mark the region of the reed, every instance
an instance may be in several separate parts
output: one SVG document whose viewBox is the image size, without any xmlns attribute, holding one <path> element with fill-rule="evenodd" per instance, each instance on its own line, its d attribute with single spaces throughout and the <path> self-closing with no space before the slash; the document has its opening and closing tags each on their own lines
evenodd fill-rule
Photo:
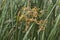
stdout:
<svg viewBox="0 0 60 40">
<path fill-rule="evenodd" d="M 0 0 L 0 40 L 60 40 L 60 0 Z"/>
</svg>

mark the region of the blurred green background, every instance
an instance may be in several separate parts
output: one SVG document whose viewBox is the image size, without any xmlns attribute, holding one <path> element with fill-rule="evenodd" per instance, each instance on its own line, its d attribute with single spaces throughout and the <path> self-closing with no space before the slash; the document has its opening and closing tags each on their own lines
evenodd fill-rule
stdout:
<svg viewBox="0 0 60 40">
<path fill-rule="evenodd" d="M 60 40 L 60 0 L 0 0 L 0 40 Z"/>
</svg>

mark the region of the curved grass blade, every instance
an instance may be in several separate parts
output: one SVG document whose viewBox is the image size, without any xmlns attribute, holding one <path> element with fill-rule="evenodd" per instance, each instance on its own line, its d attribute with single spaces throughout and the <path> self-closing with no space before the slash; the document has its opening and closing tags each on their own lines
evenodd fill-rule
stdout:
<svg viewBox="0 0 60 40">
<path fill-rule="evenodd" d="M 26 40 L 27 36 L 32 28 L 34 24 L 32 24 L 29 29 L 26 33 L 23 39 L 24 40 Z"/>
</svg>

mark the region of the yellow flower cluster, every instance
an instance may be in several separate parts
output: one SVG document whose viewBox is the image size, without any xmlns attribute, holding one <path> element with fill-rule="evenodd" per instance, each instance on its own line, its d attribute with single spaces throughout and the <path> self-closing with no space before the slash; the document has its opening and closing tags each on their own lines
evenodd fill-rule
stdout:
<svg viewBox="0 0 60 40">
<path fill-rule="evenodd" d="M 26 23 L 26 26 L 25 31 L 27 31 L 29 27 L 30 23 L 34 22 L 39 25 L 43 24 L 44 22 L 44 20 L 38 20 L 36 19 L 40 16 L 39 12 L 40 13 L 44 14 L 44 10 L 38 11 L 40 10 L 36 7 L 32 8 L 32 9 L 29 7 L 21 7 L 23 8 L 19 11 L 17 17 L 18 15 L 17 20 L 18 22 L 22 22 L 22 18 Z M 44 27 L 39 27 L 40 30 L 44 30 Z"/>
</svg>

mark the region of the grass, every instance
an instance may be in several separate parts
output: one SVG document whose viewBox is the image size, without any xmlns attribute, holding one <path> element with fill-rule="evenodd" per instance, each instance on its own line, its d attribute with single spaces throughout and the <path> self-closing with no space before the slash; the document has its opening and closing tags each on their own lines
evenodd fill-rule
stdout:
<svg viewBox="0 0 60 40">
<path fill-rule="evenodd" d="M 60 0 L 0 0 L 0 40 L 60 40 Z"/>
</svg>

